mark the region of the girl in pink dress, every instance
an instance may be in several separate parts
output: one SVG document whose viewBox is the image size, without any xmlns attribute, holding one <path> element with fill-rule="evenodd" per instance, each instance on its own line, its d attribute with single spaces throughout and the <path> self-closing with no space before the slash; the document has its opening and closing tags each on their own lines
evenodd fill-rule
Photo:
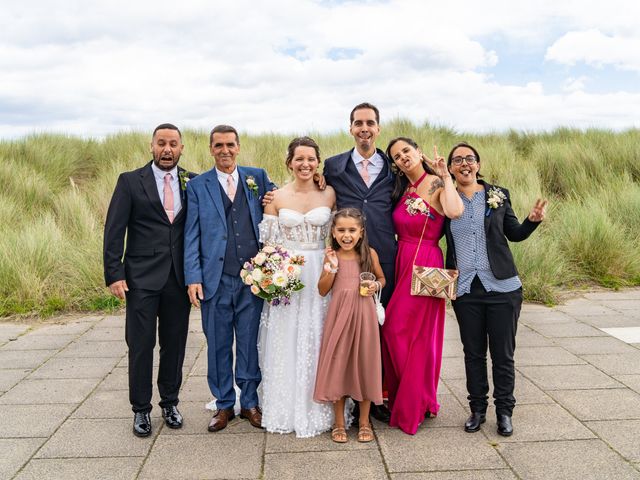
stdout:
<svg viewBox="0 0 640 480">
<path fill-rule="evenodd" d="M 382 356 L 391 413 L 390 426 L 398 427 L 408 434 L 414 434 L 426 416 L 437 415 L 439 408 L 436 396 L 441 364 L 445 311 L 444 299 L 421 296 L 411 296 L 410 290 L 413 261 L 422 266 L 443 267 L 443 254 L 437 243 L 443 234 L 444 217 L 458 218 L 464 209 L 461 199 L 457 194 L 443 157 L 439 157 L 435 148 L 433 161 L 424 156 L 415 141 L 402 137 L 392 140 L 387 149 L 387 154 L 397 172 L 396 198 L 397 204 L 393 214 L 393 219 L 398 238 L 398 253 L 396 259 L 396 286 L 386 310 L 386 320 L 382 330 Z"/>
<path fill-rule="evenodd" d="M 371 402 L 382 405 L 381 362 L 379 329 L 373 296 L 376 291 L 382 289 L 385 283 L 384 275 L 376 252 L 368 245 L 362 211 L 352 208 L 345 208 L 335 213 L 331 229 L 332 246 L 327 248 L 324 270 L 318 283 L 319 294 L 324 296 L 331 291 L 332 295 L 325 321 L 318 363 L 314 397 L 316 402 L 333 402 L 335 422 L 331 435 L 333 442 L 343 443 L 347 441 L 344 419 L 345 400 L 347 396 L 358 402 L 360 407 L 358 441 L 369 442 L 374 439 L 369 419 Z M 361 272 L 371 272 L 373 278 L 366 283 L 361 280 Z"/>
</svg>

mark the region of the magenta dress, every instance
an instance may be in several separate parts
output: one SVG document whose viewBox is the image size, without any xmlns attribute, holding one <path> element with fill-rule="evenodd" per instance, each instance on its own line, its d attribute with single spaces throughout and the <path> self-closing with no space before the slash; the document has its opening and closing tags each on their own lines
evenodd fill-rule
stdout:
<svg viewBox="0 0 640 480">
<path fill-rule="evenodd" d="M 386 320 L 382 328 L 382 357 L 391 413 L 390 425 L 401 429 L 407 434 L 415 434 L 426 414 L 437 415 L 439 408 L 436 395 L 441 365 L 445 312 L 444 299 L 411 295 L 410 290 L 413 261 L 426 217 L 422 213 L 409 214 L 405 202 L 408 198 L 419 198 L 414 192 L 402 196 L 394 211 L 393 219 L 398 238 L 398 251 L 396 259 L 396 285 L 386 310 Z M 444 217 L 432 208 L 416 261 L 417 265 L 443 268 L 443 256 L 438 242 L 443 233 Z"/>
</svg>

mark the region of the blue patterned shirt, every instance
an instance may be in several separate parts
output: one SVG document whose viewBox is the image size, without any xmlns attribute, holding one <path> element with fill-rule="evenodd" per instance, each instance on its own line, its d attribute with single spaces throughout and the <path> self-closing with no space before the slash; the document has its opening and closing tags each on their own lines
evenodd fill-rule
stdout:
<svg viewBox="0 0 640 480">
<path fill-rule="evenodd" d="M 460 218 L 451 220 L 450 225 L 451 231 L 454 241 L 457 267 L 459 272 L 457 295 L 459 297 L 470 292 L 470 285 L 477 274 L 486 291 L 509 292 L 516 290 L 522 286 L 520 279 L 517 275 L 507 279 L 497 279 L 492 273 L 488 259 L 484 221 L 486 208 L 485 201 L 485 191 L 474 192 L 473 198 L 469 199 L 463 194 L 459 193 L 464 205 L 464 213 Z"/>
</svg>

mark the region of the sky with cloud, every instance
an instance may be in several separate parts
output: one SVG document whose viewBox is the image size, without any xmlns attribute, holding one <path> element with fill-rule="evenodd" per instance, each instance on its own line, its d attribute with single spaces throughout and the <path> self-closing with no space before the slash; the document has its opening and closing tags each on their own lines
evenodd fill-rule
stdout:
<svg viewBox="0 0 640 480">
<path fill-rule="evenodd" d="M 301 133 L 347 130 L 349 110 L 356 104 L 366 100 L 380 107 L 383 121 L 398 117 L 445 126 L 464 132 L 504 131 L 512 128 L 530 131 L 549 130 L 557 127 L 623 129 L 640 127 L 640 3 L 616 0 L 458 1 L 390 0 L 386 1 L 252 0 L 205 1 L 121 0 L 87 2 L 74 0 L 27 0 L 5 3 L 0 21 L 0 138 L 15 138 L 29 133 L 49 131 L 100 138 L 115 131 L 149 130 L 166 120 L 185 128 L 209 129 L 217 123 L 228 123 L 250 133 L 266 132 Z"/>
</svg>

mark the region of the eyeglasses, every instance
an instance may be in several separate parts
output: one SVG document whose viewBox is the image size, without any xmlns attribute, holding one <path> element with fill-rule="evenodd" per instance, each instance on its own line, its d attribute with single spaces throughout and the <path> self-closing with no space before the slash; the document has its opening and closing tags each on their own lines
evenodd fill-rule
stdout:
<svg viewBox="0 0 640 480">
<path fill-rule="evenodd" d="M 464 157 L 460 156 L 456 156 L 452 158 L 452 164 L 456 165 L 457 166 L 461 165 L 465 160 L 468 165 L 472 165 L 474 164 L 478 161 L 476 156 L 472 155 L 469 155 Z"/>
</svg>

